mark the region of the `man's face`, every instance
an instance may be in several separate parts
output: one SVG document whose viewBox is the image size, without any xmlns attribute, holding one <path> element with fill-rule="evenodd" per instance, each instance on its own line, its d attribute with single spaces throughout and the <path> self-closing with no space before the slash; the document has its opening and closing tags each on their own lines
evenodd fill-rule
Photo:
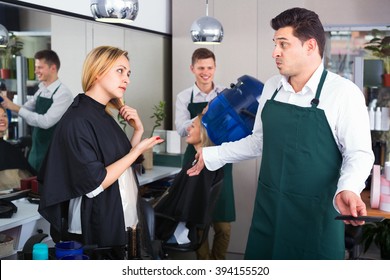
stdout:
<svg viewBox="0 0 390 280">
<path fill-rule="evenodd" d="M 196 61 L 194 65 L 191 65 L 191 70 L 195 76 L 197 86 L 212 84 L 213 82 L 215 72 L 216 68 L 215 62 L 212 58 L 208 58 L 206 59 L 200 59 Z"/>
<path fill-rule="evenodd" d="M 303 43 L 296 37 L 293 34 L 293 27 L 284 27 L 276 31 L 273 40 L 275 44 L 274 50 L 272 56 L 275 59 L 276 65 L 281 75 L 292 76 L 300 73 L 307 65 L 306 56 L 307 58 L 307 42 Z"/>
<path fill-rule="evenodd" d="M 50 66 L 46 63 L 45 59 L 36 59 L 35 62 L 35 73 L 37 78 L 40 82 L 44 82 L 51 81 L 52 77 L 55 75 L 56 71 L 56 67 L 54 64 Z"/>
</svg>

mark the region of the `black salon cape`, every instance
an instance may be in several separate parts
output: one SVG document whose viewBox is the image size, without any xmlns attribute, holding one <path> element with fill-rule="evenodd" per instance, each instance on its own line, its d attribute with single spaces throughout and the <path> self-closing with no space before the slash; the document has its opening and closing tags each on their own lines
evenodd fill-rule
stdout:
<svg viewBox="0 0 390 280">
<path fill-rule="evenodd" d="M 24 156 L 22 152 L 18 148 L 4 140 L 4 139 L 0 138 L 0 171 L 4 170 L 13 169 L 28 170 L 31 174 L 35 175 L 35 170 L 30 166 L 27 160 Z"/>
<path fill-rule="evenodd" d="M 106 176 L 106 167 L 121 158 L 130 151 L 131 147 L 130 141 L 120 127 L 110 115 L 105 112 L 105 106 L 84 94 L 79 94 L 64 115 L 58 124 L 39 178 L 42 182 L 39 212 L 57 231 L 61 232 L 61 218 L 68 215 L 66 207 L 70 199 L 83 196 L 81 210 L 82 232 L 84 244 L 94 244 L 100 247 L 109 246 L 122 246 L 126 244 L 126 235 L 123 211 L 118 181 L 93 198 L 86 198 L 86 194 L 96 189 L 102 182 Z"/>
<path fill-rule="evenodd" d="M 192 163 L 190 162 L 183 167 L 183 169 L 176 175 L 168 194 L 163 197 L 154 207 L 155 211 L 174 218 L 177 222 L 171 223 L 165 219 L 160 219 L 156 216 L 156 222 L 155 235 L 161 240 L 167 240 L 173 233 L 177 226 L 178 222 L 187 222 L 187 227 L 206 224 L 207 215 L 211 215 L 208 210 L 210 203 L 210 187 L 223 178 L 223 169 L 221 168 L 215 171 L 210 171 L 204 168 L 198 176 L 190 176 L 187 174 L 187 170 L 192 167 Z M 190 231 L 189 238 L 193 237 Z"/>
</svg>

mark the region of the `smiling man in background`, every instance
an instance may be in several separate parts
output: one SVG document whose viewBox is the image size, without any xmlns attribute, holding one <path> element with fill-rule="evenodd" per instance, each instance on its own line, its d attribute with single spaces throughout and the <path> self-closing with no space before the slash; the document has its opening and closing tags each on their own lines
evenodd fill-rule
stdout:
<svg viewBox="0 0 390 280">
<path fill-rule="evenodd" d="M 40 81 L 39 88 L 32 98 L 23 105 L 19 106 L 6 97 L 3 97 L 4 101 L 2 102 L 2 106 L 16 113 L 25 120 L 27 124 L 33 127 L 32 136 L 32 147 L 28 159 L 31 166 L 38 172 L 40 168 L 50 143 L 56 125 L 73 100 L 73 96 L 71 92 L 58 78 L 58 73 L 60 66 L 60 61 L 58 56 L 53 50 L 40 50 L 35 55 L 35 73 L 38 80 Z"/>
</svg>

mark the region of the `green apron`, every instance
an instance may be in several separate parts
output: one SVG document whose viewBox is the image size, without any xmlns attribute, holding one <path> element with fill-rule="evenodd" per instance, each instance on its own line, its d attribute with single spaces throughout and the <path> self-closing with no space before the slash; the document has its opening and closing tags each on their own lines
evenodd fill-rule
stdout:
<svg viewBox="0 0 390 280">
<path fill-rule="evenodd" d="M 223 187 L 221 191 L 220 195 L 216 203 L 215 209 L 213 215 L 213 222 L 230 222 L 235 221 L 235 206 L 233 186 L 232 169 L 232 164 L 226 164 L 223 168 L 224 172 Z M 195 118 L 199 114 L 203 111 L 203 109 L 207 106 L 208 102 L 193 103 L 193 93 L 192 91 L 190 103 L 187 108 L 190 113 L 191 119 Z M 193 161 L 196 153 L 196 151 L 193 145 L 187 145 L 187 147 L 183 159 L 183 166 L 190 161 Z"/>
<path fill-rule="evenodd" d="M 342 158 L 337 146 L 323 110 L 317 108 L 320 98 L 321 90 L 327 73 L 324 69 L 315 97 L 312 101 L 312 106 L 307 108 L 273 100 L 279 90 L 277 89 L 271 99 L 267 101 L 262 112 L 263 134 L 263 153 L 253 217 L 248 239 L 245 255 L 245 259 L 344 259 L 344 223 L 334 219 L 337 213 L 333 206 L 333 197 L 336 191 L 342 162 Z"/>
<path fill-rule="evenodd" d="M 29 154 L 28 160 L 31 166 L 38 172 L 41 166 L 43 160 L 45 156 L 51 141 L 56 125 L 54 125 L 48 129 L 44 129 L 37 127 L 33 127 L 32 138 L 32 146 L 31 150 Z M 45 98 L 41 97 L 39 92 L 36 103 L 35 112 L 39 114 L 43 114 L 47 113 L 53 102 L 53 97 L 59 88 L 61 83 L 55 90 L 50 98 Z"/>
</svg>

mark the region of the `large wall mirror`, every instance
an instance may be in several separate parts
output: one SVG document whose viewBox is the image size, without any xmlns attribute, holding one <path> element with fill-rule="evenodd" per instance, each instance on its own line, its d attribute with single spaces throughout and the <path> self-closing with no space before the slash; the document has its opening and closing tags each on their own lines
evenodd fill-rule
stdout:
<svg viewBox="0 0 390 280">
<path fill-rule="evenodd" d="M 35 52 L 42 49 L 49 48 L 57 52 L 61 60 L 61 67 L 59 73 L 60 78 L 72 91 L 75 96 L 82 92 L 81 85 L 81 73 L 82 65 L 86 55 L 91 49 L 100 45 L 113 45 L 129 51 L 130 62 L 132 73 L 130 85 L 125 94 L 125 103 L 137 109 L 144 124 L 145 136 L 148 136 L 153 126 L 153 120 L 149 117 L 153 115 L 153 107 L 162 100 L 166 101 L 166 110 L 167 116 L 161 129 L 172 129 L 172 82 L 171 35 L 130 27 L 112 24 L 95 22 L 90 18 L 67 13 L 58 13 L 58 11 L 24 4 L 16 5 L 0 1 L 0 16 L 1 22 L 19 41 L 23 42 L 23 47 L 20 51 L 21 55 L 27 58 L 32 58 Z M 126 133 L 131 136 L 131 129 L 126 127 Z"/>
<path fill-rule="evenodd" d="M 378 77 L 373 77 L 362 84 L 361 85 L 358 76 L 362 74 L 356 71 L 364 71 L 358 64 L 362 58 L 362 60 L 379 60 L 379 58 L 372 55 L 372 53 L 364 48 L 369 41 L 374 38 L 373 34 L 373 30 L 377 30 L 380 31 L 379 37 L 390 36 L 390 26 L 379 25 L 381 26 L 350 26 L 330 27 L 326 28 L 327 40 L 327 44 L 324 56 L 324 64 L 326 68 L 336 73 L 357 83 L 360 87 L 369 86 L 381 86 L 381 80 L 380 73 L 384 70 L 380 68 L 377 69 L 376 73 Z M 381 63 L 375 63 L 380 67 Z"/>
</svg>

